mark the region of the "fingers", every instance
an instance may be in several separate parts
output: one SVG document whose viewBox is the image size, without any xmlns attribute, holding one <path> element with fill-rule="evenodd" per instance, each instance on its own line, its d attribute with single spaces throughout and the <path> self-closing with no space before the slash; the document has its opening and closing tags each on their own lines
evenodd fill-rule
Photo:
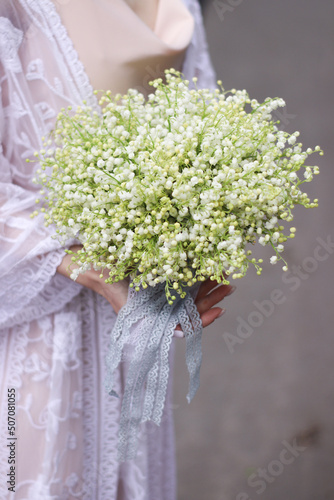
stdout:
<svg viewBox="0 0 334 500">
<path fill-rule="evenodd" d="M 200 314 L 201 314 L 210 309 L 217 304 L 227 296 L 234 292 L 235 287 L 228 285 L 221 285 L 215 289 L 210 293 L 199 299 L 197 297 L 195 301 L 198 310 Z"/>
<path fill-rule="evenodd" d="M 200 286 L 197 294 L 197 298 L 201 298 L 203 297 L 212 290 L 218 285 L 223 286 L 230 286 L 228 285 L 222 285 L 220 282 L 220 284 L 215 280 L 208 279 L 203 282 L 202 282 Z M 227 279 L 227 277 L 225 274 L 222 276 L 222 280 L 223 278 Z"/>
<path fill-rule="evenodd" d="M 202 314 L 201 313 L 201 317 L 203 328 L 204 328 L 212 323 L 219 317 L 223 314 L 225 313 L 225 309 L 217 308 L 213 308 L 206 311 Z"/>
<path fill-rule="evenodd" d="M 236 290 L 236 286 L 220 284 L 219 287 L 217 281 L 207 280 L 201 284 L 195 302 L 196 306 L 200 315 L 203 327 L 204 328 L 214 322 L 220 316 L 225 313 L 225 309 L 218 307 L 213 307 Z M 174 337 L 184 337 L 184 335 L 179 324 L 178 324 L 174 332 Z"/>
<path fill-rule="evenodd" d="M 173 336 L 177 338 L 184 338 L 184 332 L 180 329 L 176 328 L 174 331 Z"/>
<path fill-rule="evenodd" d="M 214 288 L 218 285 L 218 282 L 215 280 L 212 281 L 209 279 L 203 282 L 202 282 L 199 288 L 197 295 L 197 299 L 200 299 L 206 295 Z"/>
<path fill-rule="evenodd" d="M 214 322 L 217 318 L 221 316 L 225 313 L 225 309 L 219 308 L 213 308 L 204 312 L 205 313 L 201 314 L 201 319 L 203 328 L 209 325 Z M 184 338 L 184 333 L 181 329 L 179 323 L 174 331 L 174 332 L 173 336 L 179 338 Z"/>
</svg>

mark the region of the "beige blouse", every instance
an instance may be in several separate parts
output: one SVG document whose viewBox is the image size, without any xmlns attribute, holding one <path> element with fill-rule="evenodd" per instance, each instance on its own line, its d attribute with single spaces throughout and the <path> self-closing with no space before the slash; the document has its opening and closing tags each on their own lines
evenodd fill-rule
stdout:
<svg viewBox="0 0 334 500">
<path fill-rule="evenodd" d="M 164 69 L 172 67 L 181 69 L 185 51 L 192 37 L 194 26 L 194 20 L 189 12 L 180 0 L 73 0 L 66 2 L 61 2 L 53 0 L 78 53 L 81 61 L 84 65 L 92 86 L 96 89 L 103 90 L 109 89 L 113 92 L 125 93 L 129 87 L 136 88 L 147 95 L 152 89 L 147 83 L 153 79 L 163 75 Z"/>
</svg>

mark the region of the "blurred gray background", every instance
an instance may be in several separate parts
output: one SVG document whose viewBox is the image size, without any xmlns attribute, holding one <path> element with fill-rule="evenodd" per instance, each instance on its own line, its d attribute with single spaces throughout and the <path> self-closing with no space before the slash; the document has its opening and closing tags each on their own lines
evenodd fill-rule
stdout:
<svg viewBox="0 0 334 500">
<path fill-rule="evenodd" d="M 334 179 L 333 94 L 334 89 L 333 44 L 334 0 L 213 0 L 204 2 L 205 22 L 210 50 L 217 73 L 225 88 L 246 88 L 252 97 L 263 100 L 267 96 L 284 98 L 287 105 L 280 118 L 284 129 L 291 132 L 299 129 L 304 147 L 320 145 L 325 152 L 325 156 L 312 155 L 308 164 L 320 166 L 321 172 L 312 183 L 303 185 L 312 198 L 319 197 L 319 208 L 307 210 L 298 206 L 295 212 L 296 239 L 287 241 L 285 256 L 289 265 L 289 273 L 285 277 L 280 265 L 274 266 L 266 263 L 261 278 L 252 269 L 246 278 L 236 281 L 237 291 L 223 302 L 228 312 L 204 331 L 201 388 L 189 406 L 185 399 L 188 381 L 184 360 L 184 341 L 178 340 L 176 356 L 174 414 L 175 412 L 179 490 L 178 500 L 334 500 L 334 341 L 333 334 L 334 314 L 333 291 L 334 269 L 333 184 Z M 269 249 L 264 256 L 268 262 L 271 253 Z"/>
</svg>

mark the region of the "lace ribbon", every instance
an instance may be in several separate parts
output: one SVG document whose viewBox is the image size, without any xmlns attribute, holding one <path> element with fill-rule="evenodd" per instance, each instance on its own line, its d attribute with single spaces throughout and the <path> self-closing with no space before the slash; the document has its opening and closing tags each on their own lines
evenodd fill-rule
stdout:
<svg viewBox="0 0 334 500">
<path fill-rule="evenodd" d="M 189 288 L 185 299 L 177 298 L 170 306 L 165 296 L 165 284 L 160 284 L 155 287 L 148 287 L 137 292 L 130 288 L 127 304 L 121 309 L 111 335 L 109 350 L 106 357 L 106 374 L 105 387 L 110 395 L 119 397 L 114 388 L 114 372 L 122 361 L 128 361 L 125 387 L 122 399 L 118 448 L 118 460 L 123 461 L 132 459 L 136 456 L 138 427 L 141 422 L 151 421 L 158 425 L 161 421 L 167 390 L 169 371 L 169 351 L 175 327 L 180 324 L 186 338 L 186 362 L 190 376 L 189 389 L 187 396 L 188 403 L 193 398 L 199 386 L 199 378 L 202 355 L 201 347 L 202 323 L 194 301 L 198 291 L 199 283 Z"/>
</svg>

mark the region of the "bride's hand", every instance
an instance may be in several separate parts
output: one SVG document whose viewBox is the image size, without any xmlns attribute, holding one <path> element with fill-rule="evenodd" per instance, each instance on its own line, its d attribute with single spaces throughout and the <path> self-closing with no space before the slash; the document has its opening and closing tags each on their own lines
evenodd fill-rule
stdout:
<svg viewBox="0 0 334 500">
<path fill-rule="evenodd" d="M 235 289 L 234 286 L 222 284 L 218 286 L 218 282 L 208 279 L 201 284 L 195 301 L 195 303 L 201 318 L 203 327 L 208 326 L 225 312 L 225 309 L 218 307 L 213 307 L 227 296 L 233 293 Z M 181 330 L 180 324 L 176 328 L 176 330 Z M 176 332 L 176 336 L 183 336 L 177 334 Z"/>
<path fill-rule="evenodd" d="M 225 309 L 218 307 L 213 307 L 221 301 L 227 296 L 231 294 L 235 291 L 235 287 L 231 285 L 227 285 L 221 284 L 219 286 L 217 281 L 206 280 L 206 281 L 202 283 L 199 289 L 195 302 L 202 321 L 203 327 L 210 325 L 210 324 L 224 313 Z"/>
<path fill-rule="evenodd" d="M 107 279 L 109 275 L 107 268 L 101 273 L 105 276 L 102 278 L 100 277 L 101 271 L 96 271 L 92 269 L 83 274 L 79 274 L 76 282 L 86 287 L 103 296 L 111 305 L 116 313 L 126 304 L 128 293 L 129 279 L 127 278 L 116 283 L 110 284 L 105 283 L 105 279 Z M 57 268 L 57 272 L 69 278 L 72 270 L 78 267 L 71 259 L 71 254 L 66 254 L 61 263 Z M 70 248 L 71 251 L 76 252 L 81 248 L 78 244 Z"/>
</svg>

